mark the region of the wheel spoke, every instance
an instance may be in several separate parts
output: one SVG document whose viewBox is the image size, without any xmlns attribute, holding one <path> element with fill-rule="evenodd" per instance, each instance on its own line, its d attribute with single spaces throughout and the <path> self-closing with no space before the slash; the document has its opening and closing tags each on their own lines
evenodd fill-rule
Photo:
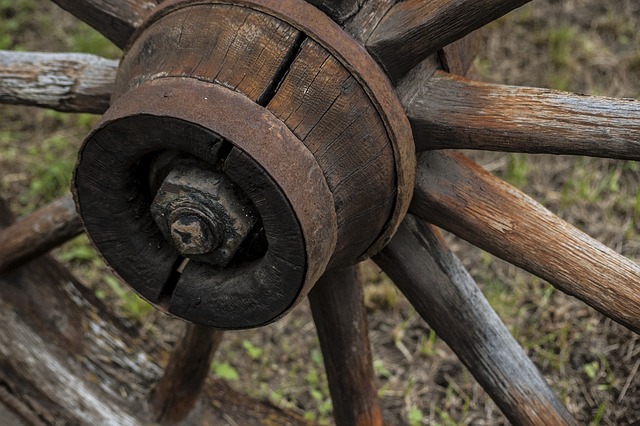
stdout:
<svg viewBox="0 0 640 426">
<path fill-rule="evenodd" d="M 387 273 L 423 317 L 443 340 L 450 346 L 513 424 L 531 425 L 550 424 L 575 424 L 574 420 L 547 385 L 535 366 L 526 355 L 488 303 L 469 274 L 454 254 L 450 252 L 435 227 L 425 225 L 409 214 L 392 240 L 381 253 L 374 257 L 375 262 Z"/>
<path fill-rule="evenodd" d="M 45 53 L 0 51 L 0 103 L 27 105 L 56 109 L 60 111 L 102 113 L 109 107 L 109 101 L 115 80 L 118 62 L 87 54 L 61 53 Z"/>
<path fill-rule="evenodd" d="M 44 253 L 78 235 L 84 230 L 80 218 L 77 214 L 73 200 L 70 194 L 56 200 L 5 229 L 0 230 L 0 273 L 16 267 Z"/>
<path fill-rule="evenodd" d="M 634 331 L 640 334 L 640 267 L 562 220 L 515 188 L 495 177 L 462 155 L 434 151 L 420 154 L 415 194 L 410 211 L 426 220 L 452 232 L 481 248 L 506 260 L 548 281 L 559 289 L 584 301 L 596 309 Z"/>
<path fill-rule="evenodd" d="M 397 82 L 402 76 L 421 61 L 444 47 L 531 0 L 437 0 L 433 1 L 415 0 L 406 0 L 396 4 L 385 16 L 366 43 L 366 47 L 384 67 L 393 81 Z"/>
<path fill-rule="evenodd" d="M 101 33 L 119 47 L 124 48 L 133 32 L 160 2 L 156 0 L 52 0 L 52 1 Z"/>
<path fill-rule="evenodd" d="M 536 88 L 498 85 L 472 81 L 439 71 L 429 79 L 413 87 L 415 95 L 405 103 L 419 150 L 449 148 L 493 150 L 536 153 L 570 154 L 640 160 L 640 101 L 634 100 L 581 95 Z"/>
<path fill-rule="evenodd" d="M 210 369 L 211 360 L 223 337 L 224 332 L 207 327 L 188 323 L 184 335 L 173 350 L 163 376 L 153 391 L 150 401 L 150 407 L 154 420 L 161 424 L 170 425 L 176 424 L 185 419 L 195 407 Z"/>
<path fill-rule="evenodd" d="M 437 53 L 444 70 L 450 73 L 464 76 L 471 70 L 474 61 L 479 53 L 481 42 L 480 31 L 474 31 L 466 36 L 444 47 Z"/>
<path fill-rule="evenodd" d="M 366 313 L 363 298 L 362 284 L 358 278 L 356 266 L 341 270 L 326 272 L 309 294 L 310 303 L 320 342 L 333 403 L 336 425 L 382 425 L 381 411 L 378 399 L 367 329 Z"/>
</svg>

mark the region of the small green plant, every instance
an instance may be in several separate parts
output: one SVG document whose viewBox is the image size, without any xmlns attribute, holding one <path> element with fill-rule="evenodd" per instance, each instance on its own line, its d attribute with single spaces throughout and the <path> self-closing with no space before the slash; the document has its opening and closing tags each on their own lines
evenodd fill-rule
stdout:
<svg viewBox="0 0 640 426">
<path fill-rule="evenodd" d="M 410 426 L 418 426 L 422 424 L 424 417 L 423 413 L 418 407 L 414 406 L 409 409 L 409 410 L 407 414 L 407 419 L 409 423 Z"/>
<path fill-rule="evenodd" d="M 525 154 L 510 153 L 508 156 L 507 169 L 507 174 L 506 178 L 508 182 L 518 187 L 522 187 L 526 184 L 527 180 L 527 159 Z"/>
<path fill-rule="evenodd" d="M 242 343 L 243 347 L 251 359 L 256 360 L 262 357 L 264 350 L 258 347 L 257 347 L 247 340 L 244 340 Z"/>
<path fill-rule="evenodd" d="M 211 370 L 215 376 L 221 379 L 232 381 L 239 381 L 239 375 L 236 369 L 232 365 L 227 362 L 223 362 L 219 363 L 214 361 L 211 365 Z"/>
</svg>

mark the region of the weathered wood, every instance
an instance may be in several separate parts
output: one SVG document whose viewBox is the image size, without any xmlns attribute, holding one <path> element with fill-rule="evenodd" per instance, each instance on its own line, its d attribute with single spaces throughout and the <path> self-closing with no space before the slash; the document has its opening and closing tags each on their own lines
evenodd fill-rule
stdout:
<svg viewBox="0 0 640 426">
<path fill-rule="evenodd" d="M 165 355 L 147 349 L 157 347 L 116 318 L 90 291 L 78 283 L 64 268 L 45 255 L 23 267 L 0 275 L 0 402 L 8 406 L 28 424 L 47 425 L 73 424 L 78 425 L 147 425 L 154 422 L 147 408 L 148 393 L 163 372 L 156 361 Z M 244 425 L 262 425 L 265 418 L 271 418 L 275 424 L 308 424 L 298 416 L 240 394 L 221 381 L 208 380 L 197 410 L 189 418 L 195 425 L 228 425 L 230 421 Z M 0 227 L 10 225 L 11 216 L 5 203 L 0 199 Z"/>
<path fill-rule="evenodd" d="M 361 7 L 365 0 L 307 0 L 308 3 L 312 4 L 325 13 L 333 20 L 339 24 L 343 23 L 347 20 L 355 15 Z"/>
<path fill-rule="evenodd" d="M 600 243 L 559 218 L 517 189 L 495 177 L 459 153 L 447 153 L 432 151 L 420 155 L 416 188 L 410 212 L 450 231 L 481 248 L 518 266 L 548 281 L 559 289 L 584 301 L 599 311 L 640 334 L 640 266 Z"/>
<path fill-rule="evenodd" d="M 56 4 L 91 26 L 110 40 L 117 46 L 123 49 L 136 28 L 141 25 L 144 19 L 153 12 L 160 1 L 156 0 L 51 0 Z"/>
<path fill-rule="evenodd" d="M 73 200 L 70 194 L 54 201 L 29 215 L 7 228 L 0 230 L 0 273 L 16 267 L 52 249 L 78 235 L 84 230 L 80 218 L 77 214 Z"/>
<path fill-rule="evenodd" d="M 511 422 L 521 425 L 558 425 L 577 424 L 547 384 L 544 379 L 488 303 L 475 283 L 460 261 L 448 248 L 436 228 L 425 224 L 408 215 L 391 242 L 374 260 L 385 271 L 434 330 L 454 351 Z"/>
<path fill-rule="evenodd" d="M 386 70 L 392 81 L 396 82 L 413 67 L 445 46 L 459 39 L 473 31 L 491 22 L 510 11 L 526 3 L 531 0 L 406 0 L 398 3 L 389 11 L 366 42 L 366 47 L 370 52 Z"/>
<path fill-rule="evenodd" d="M 224 332 L 206 327 L 188 323 L 184 335 L 177 343 L 172 352 L 163 376 L 158 383 L 152 393 L 150 401 L 150 409 L 154 420 L 164 425 L 173 425 L 185 420 L 194 409 L 199 401 L 201 392 L 210 370 L 210 365 L 215 352 L 222 340 Z"/>
<path fill-rule="evenodd" d="M 302 45 L 285 78 L 267 108 L 285 123 L 313 154 L 324 174 L 335 201 L 338 227 L 338 243 L 335 250 L 334 264 L 344 266 L 363 254 L 377 238 L 393 210 L 396 192 L 394 152 L 384 124 L 368 96 L 359 83 L 329 52 L 308 38 Z M 363 187 L 373 188 L 369 191 L 361 191 Z"/>
<path fill-rule="evenodd" d="M 362 283 L 358 276 L 358 267 L 350 267 L 346 269 L 327 271 L 309 294 L 310 305 L 320 343 L 332 398 L 335 423 L 339 426 L 369 426 L 382 425 L 382 417 L 377 392 L 369 342 L 366 315 L 366 309 L 364 305 Z"/>
<path fill-rule="evenodd" d="M 474 61 L 478 55 L 480 48 L 482 39 L 480 30 L 476 30 L 462 38 L 455 41 L 439 50 L 437 54 L 442 66 L 443 70 L 450 73 L 465 76 L 470 72 Z"/>
<path fill-rule="evenodd" d="M 632 99 L 621 99 L 581 95 L 544 89 L 499 85 L 472 81 L 443 72 L 436 72 L 430 79 L 412 82 L 414 96 L 405 101 L 405 107 L 412 126 L 418 150 L 451 148 L 492 150 L 535 153 L 570 154 L 640 160 L 640 101 Z"/>
<path fill-rule="evenodd" d="M 105 59 L 94 55 L 70 53 L 48 53 L 0 51 L 0 103 L 45 107 L 67 112 L 103 113 L 108 108 L 110 97 L 116 77 L 117 61 Z"/>
<path fill-rule="evenodd" d="M 268 102 L 274 89 L 273 84 L 279 81 L 282 67 L 286 65 L 297 50 L 301 36 L 298 30 L 276 18 L 248 8 L 221 4 L 197 4 L 184 7 L 146 24 L 144 31 L 132 45 L 123 59 L 115 97 L 146 81 L 162 76 L 186 76 L 217 83 L 238 91 L 261 104 Z"/>
<path fill-rule="evenodd" d="M 370 36 L 388 11 L 398 0 L 364 0 L 357 13 L 347 20 L 343 25 L 344 30 L 348 32 L 353 38 L 363 44 Z"/>
</svg>

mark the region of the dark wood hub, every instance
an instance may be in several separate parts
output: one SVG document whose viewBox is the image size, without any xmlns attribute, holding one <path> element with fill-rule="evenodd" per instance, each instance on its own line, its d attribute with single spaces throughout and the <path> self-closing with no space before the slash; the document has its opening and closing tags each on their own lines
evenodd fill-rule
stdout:
<svg viewBox="0 0 640 426">
<path fill-rule="evenodd" d="M 306 3 L 272 1 L 168 1 L 140 28 L 122 59 L 111 107 L 82 147 L 74 181 L 76 203 L 92 240 L 114 270 L 146 299 L 172 314 L 194 322 L 221 328 L 243 328 L 263 325 L 279 318 L 303 298 L 326 269 L 347 266 L 378 252 L 389 240 L 406 212 L 413 187 L 415 168 L 414 147 L 408 122 L 384 74 L 362 48 L 324 15 Z"/>
</svg>

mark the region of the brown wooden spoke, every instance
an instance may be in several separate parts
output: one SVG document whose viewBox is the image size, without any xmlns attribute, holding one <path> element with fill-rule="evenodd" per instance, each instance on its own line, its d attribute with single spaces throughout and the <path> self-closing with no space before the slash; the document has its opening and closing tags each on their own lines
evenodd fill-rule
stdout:
<svg viewBox="0 0 640 426">
<path fill-rule="evenodd" d="M 405 107 L 412 126 L 418 150 L 449 148 L 494 150 L 534 153 L 570 154 L 640 160 L 640 101 L 631 99 L 621 99 L 573 94 L 544 89 L 499 85 L 472 81 L 438 70 L 430 79 L 412 82 L 414 96 L 405 100 Z"/>
<path fill-rule="evenodd" d="M 309 294 L 309 300 L 322 351 L 334 408 L 334 417 L 337 425 L 381 425 L 382 421 L 380 405 L 378 399 L 367 329 L 366 310 L 363 300 L 362 284 L 358 276 L 357 266 L 326 272 Z"/>
<path fill-rule="evenodd" d="M 385 271 L 414 306 L 419 313 L 445 342 L 450 346 L 504 413 L 514 424 L 531 425 L 550 425 L 577 424 L 548 386 L 536 368 L 495 313 L 457 257 L 451 252 L 435 227 L 423 223 L 408 215 L 392 240 L 381 253 L 374 257 L 375 262 Z"/>
<path fill-rule="evenodd" d="M 6 271 L 22 264 L 40 255 L 80 234 L 84 230 L 80 218 L 77 214 L 73 200 L 70 194 L 52 202 L 5 229 L 0 230 L 0 272 Z"/>
<path fill-rule="evenodd" d="M 390 10 L 366 42 L 366 47 L 385 69 L 392 80 L 396 82 L 412 68 L 426 58 L 444 47 L 531 0 L 437 0 L 433 1 L 415 0 L 407 0 L 398 3 Z"/>
<path fill-rule="evenodd" d="M 420 154 L 416 189 L 410 211 L 426 220 L 450 231 L 478 246 L 548 281 L 561 290 L 582 300 L 601 312 L 640 334 L 640 267 L 562 220 L 517 189 L 495 177 L 461 154 L 434 151 Z"/>
<path fill-rule="evenodd" d="M 177 424 L 190 414 L 199 400 L 202 389 L 209 372 L 211 361 L 215 352 L 222 340 L 224 332 L 207 327 L 193 324 L 188 324 L 182 337 L 177 343 L 171 355 L 163 376 L 152 393 L 150 405 L 153 418 L 161 424 L 170 425 Z"/>
<path fill-rule="evenodd" d="M 52 0 L 52 1 L 78 18 L 93 27 L 120 48 L 124 48 L 135 30 L 153 11 L 162 0 Z"/>
<path fill-rule="evenodd" d="M 109 100 L 116 77 L 117 61 L 105 59 L 94 55 L 71 53 L 47 53 L 0 51 L 0 103 L 26 105 L 44 107 L 66 112 L 104 113 L 109 105 Z"/>
</svg>

